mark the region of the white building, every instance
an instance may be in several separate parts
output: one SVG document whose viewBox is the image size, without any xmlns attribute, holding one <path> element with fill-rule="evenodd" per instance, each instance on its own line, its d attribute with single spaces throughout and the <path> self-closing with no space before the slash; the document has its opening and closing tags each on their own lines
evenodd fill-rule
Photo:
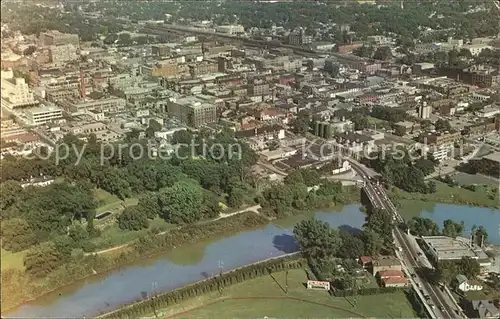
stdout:
<svg viewBox="0 0 500 319">
<path fill-rule="evenodd" d="M 216 32 L 221 33 L 233 34 L 244 33 L 244 27 L 241 25 L 223 25 L 221 26 L 217 26 L 216 28 Z"/>
<path fill-rule="evenodd" d="M 427 105 L 425 101 L 424 104 L 420 106 L 419 107 L 419 117 L 422 119 L 427 119 L 430 117 L 432 110 L 431 106 Z"/>
<path fill-rule="evenodd" d="M 29 123 L 32 125 L 41 125 L 53 121 L 62 119 L 63 115 L 62 114 L 62 109 L 55 106 L 43 106 L 39 107 L 31 108 L 25 111 L 25 113 Z"/>
<path fill-rule="evenodd" d="M 491 49 L 492 47 L 488 45 L 482 44 L 470 44 L 472 45 L 467 45 L 463 46 L 463 48 L 468 50 L 471 54 L 473 56 L 477 56 L 485 49 Z"/>
<path fill-rule="evenodd" d="M 467 277 L 463 275 L 457 275 L 456 279 L 457 281 L 457 286 L 462 292 L 475 291 L 480 291 L 484 288 L 483 287 L 482 285 L 478 283 L 474 283 L 471 281 L 469 281 Z"/>
<path fill-rule="evenodd" d="M 493 104 L 485 106 L 483 110 L 478 111 L 478 115 L 481 117 L 485 118 L 489 118 L 493 117 L 498 114 L 500 114 L 500 104 Z"/>
<path fill-rule="evenodd" d="M 30 89 L 24 78 L 15 78 L 12 70 L 5 71 L 1 70 L 1 103 L 2 107 L 6 107 L 12 109 L 18 107 L 26 106 L 31 105 L 38 104 L 34 97 L 33 93 Z"/>
</svg>

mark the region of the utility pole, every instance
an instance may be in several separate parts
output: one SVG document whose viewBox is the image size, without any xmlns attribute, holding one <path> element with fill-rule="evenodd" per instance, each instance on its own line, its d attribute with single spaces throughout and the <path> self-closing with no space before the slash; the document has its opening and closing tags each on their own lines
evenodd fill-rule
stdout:
<svg viewBox="0 0 500 319">
<path fill-rule="evenodd" d="M 222 278 L 222 274 L 224 265 L 223 260 L 219 260 L 218 262 L 219 274 L 219 292 L 221 296 L 223 292 Z"/>
<path fill-rule="evenodd" d="M 288 291 L 288 269 L 285 273 L 285 292 L 287 295 Z"/>
<path fill-rule="evenodd" d="M 157 282 L 153 282 L 152 285 L 152 301 L 153 309 L 155 317 L 155 318 L 159 318 L 158 317 L 156 306 L 156 300 Z"/>
</svg>

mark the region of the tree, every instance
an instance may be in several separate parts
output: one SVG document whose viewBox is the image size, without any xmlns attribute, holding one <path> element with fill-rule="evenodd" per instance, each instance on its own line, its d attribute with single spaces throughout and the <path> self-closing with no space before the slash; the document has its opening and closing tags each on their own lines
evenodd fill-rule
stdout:
<svg viewBox="0 0 500 319">
<path fill-rule="evenodd" d="M 118 216 L 117 220 L 119 228 L 125 230 L 137 231 L 148 227 L 149 225 L 148 219 L 146 214 L 142 208 L 137 205 L 132 205 L 134 206 L 129 206 L 124 209 L 122 213 Z"/>
<path fill-rule="evenodd" d="M 443 222 L 443 235 L 455 238 L 458 236 L 461 236 L 464 230 L 464 223 L 463 221 L 459 223 L 453 221 L 449 219 L 448 219 Z"/>
<path fill-rule="evenodd" d="M 451 126 L 449 122 L 445 120 L 441 119 L 438 119 L 435 124 L 435 129 L 438 131 L 444 132 L 445 131 L 449 131 L 451 130 Z"/>
<path fill-rule="evenodd" d="M 363 255 L 364 255 L 365 251 L 365 245 L 362 239 L 344 230 L 340 230 L 340 236 L 342 244 L 338 251 L 337 256 L 341 258 L 348 259 L 354 259 L 358 258 Z"/>
<path fill-rule="evenodd" d="M 297 115 L 291 122 L 290 125 L 294 133 L 300 135 L 305 135 L 309 132 L 310 128 L 311 117 L 309 112 L 305 110 L 301 110 Z"/>
<path fill-rule="evenodd" d="M 36 50 L 36 46 L 29 46 L 28 48 L 24 49 L 23 54 L 25 56 L 31 56 Z"/>
<path fill-rule="evenodd" d="M 488 234 L 486 230 L 482 225 L 478 226 L 474 225 L 472 228 L 472 234 L 474 243 L 479 246 L 483 246 L 482 245 L 487 243 L 488 238 Z"/>
<path fill-rule="evenodd" d="M 302 175 L 304 180 L 304 184 L 309 187 L 320 185 L 321 181 L 321 176 L 318 170 L 316 169 L 305 169 L 302 171 Z"/>
<path fill-rule="evenodd" d="M 365 255 L 372 256 L 378 255 L 381 251 L 383 247 L 384 243 L 384 241 L 382 237 L 376 232 L 368 228 L 365 228 L 361 234 L 361 238 L 364 244 L 365 250 Z"/>
<path fill-rule="evenodd" d="M 27 273 L 36 278 L 40 278 L 45 276 L 57 268 L 62 264 L 63 259 L 60 253 L 57 251 L 56 246 L 53 242 L 48 242 L 40 244 L 34 247 L 28 251 L 24 258 L 24 265 Z"/>
<path fill-rule="evenodd" d="M 161 214 L 161 210 L 160 206 L 158 202 L 158 196 L 154 193 L 146 193 L 139 197 L 138 204 L 137 204 L 140 208 L 143 212 L 144 211 L 148 219 L 153 219 L 157 216 Z"/>
<path fill-rule="evenodd" d="M 430 219 L 421 217 L 414 217 L 408 222 L 408 226 L 411 232 L 416 235 L 421 236 L 436 236 L 440 234 L 438 225 Z"/>
<path fill-rule="evenodd" d="M 241 188 L 237 187 L 233 187 L 230 192 L 228 198 L 228 204 L 232 207 L 240 207 L 244 202 L 246 197 L 247 191 Z"/>
<path fill-rule="evenodd" d="M 415 162 L 414 166 L 421 171 L 422 171 L 423 175 L 426 176 L 434 172 L 435 168 L 435 163 L 430 160 L 422 158 L 420 158 Z"/>
<path fill-rule="evenodd" d="M 263 197 L 264 201 L 260 202 L 263 207 L 270 207 L 274 212 L 278 214 L 282 214 L 292 205 L 293 199 L 293 195 L 289 187 L 285 185 L 279 184 L 274 184 L 273 186 L 263 192 Z"/>
<path fill-rule="evenodd" d="M 428 187 L 429 193 L 431 193 L 432 194 L 437 192 L 437 186 L 435 182 L 434 181 L 430 181 L 429 183 L 428 181 Z"/>
<path fill-rule="evenodd" d="M 183 180 L 178 182 L 171 187 L 164 190 L 158 194 L 159 202 L 164 219 L 169 222 L 175 224 L 188 224 L 202 219 L 201 209 L 203 201 L 203 189 L 192 180 Z"/>
<path fill-rule="evenodd" d="M 302 174 L 302 170 L 298 169 L 291 172 L 285 177 L 284 182 L 284 183 L 288 185 L 299 184 L 304 184 L 304 179 Z"/>
<path fill-rule="evenodd" d="M 481 269 L 480 265 L 478 261 L 469 257 L 462 257 L 462 258 L 459 262 L 458 266 L 460 273 L 464 275 L 469 278 L 473 278 L 480 274 Z"/>
<path fill-rule="evenodd" d="M 36 238 L 34 234 L 32 229 L 26 220 L 18 218 L 14 218 L 1 222 L 2 242 L 2 248 L 9 251 L 14 252 L 21 251 L 35 244 L 36 242 Z"/>
<path fill-rule="evenodd" d="M 392 243 L 392 232 L 393 222 L 392 217 L 390 212 L 384 209 L 373 209 L 368 215 L 365 223 L 365 227 L 370 229 L 381 235 L 384 240 L 384 244 L 391 240 Z"/>
<path fill-rule="evenodd" d="M 377 48 L 373 56 L 374 59 L 379 60 L 387 60 L 391 58 L 392 56 L 391 48 L 387 46 L 384 46 Z"/>
<path fill-rule="evenodd" d="M 335 256 L 342 244 L 342 241 L 338 232 L 338 231 L 331 228 L 328 223 L 315 219 L 300 221 L 294 228 L 294 234 L 301 248 L 305 255 L 311 258 L 329 258 Z"/>
<path fill-rule="evenodd" d="M 153 119 L 152 118 L 149 122 L 149 125 L 147 129 L 146 130 L 146 136 L 149 138 L 153 138 L 155 133 L 155 132 L 162 131 L 160 130 L 164 127 L 159 122 Z"/>
<path fill-rule="evenodd" d="M 19 183 L 15 181 L 9 180 L 5 182 L 0 184 L 0 211 L 5 212 L 5 210 L 14 204 L 18 200 L 19 196 L 23 189 Z M 2 216 L 4 215 L 2 212 Z"/>
</svg>

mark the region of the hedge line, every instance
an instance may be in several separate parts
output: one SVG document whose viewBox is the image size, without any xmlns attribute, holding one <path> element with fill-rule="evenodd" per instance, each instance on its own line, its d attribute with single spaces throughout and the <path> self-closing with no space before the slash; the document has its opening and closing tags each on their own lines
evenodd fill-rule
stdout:
<svg viewBox="0 0 500 319">
<path fill-rule="evenodd" d="M 393 293 L 395 292 L 404 290 L 404 288 L 392 287 L 381 287 L 379 288 L 366 288 L 355 290 L 357 291 L 351 290 L 332 290 L 331 294 L 336 297 L 342 297 L 358 295 L 367 295 L 384 294 Z"/>
<path fill-rule="evenodd" d="M 136 302 L 115 311 L 99 316 L 100 319 L 137 318 L 152 313 L 158 309 L 185 301 L 185 300 L 219 290 L 224 287 L 265 275 L 289 269 L 304 268 L 307 264 L 306 260 L 302 258 L 300 254 L 285 256 L 239 268 L 221 275 L 217 276 L 156 296 L 155 298 Z"/>
</svg>

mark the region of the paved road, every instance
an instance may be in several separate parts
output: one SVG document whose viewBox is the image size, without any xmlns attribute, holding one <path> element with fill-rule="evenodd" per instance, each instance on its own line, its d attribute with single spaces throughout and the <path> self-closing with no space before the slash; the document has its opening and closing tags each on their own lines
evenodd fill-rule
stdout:
<svg viewBox="0 0 500 319">
<path fill-rule="evenodd" d="M 256 205 L 254 206 L 248 207 L 237 211 L 232 213 L 220 213 L 219 217 L 216 217 L 218 218 L 207 221 L 202 221 L 205 222 L 214 221 L 226 218 L 246 212 L 251 211 L 249 212 L 253 212 L 259 215 L 259 211 L 258 211 L 261 207 L 260 205 Z M 94 252 L 85 253 L 84 255 L 86 256 L 91 255 L 97 255 L 102 254 L 121 249 L 127 247 L 133 243 L 134 242 L 130 242 L 125 244 L 98 251 Z M 170 231 L 172 230 L 170 229 L 165 231 L 164 231 L 157 234 L 157 236 L 160 236 L 165 234 Z"/>
<path fill-rule="evenodd" d="M 396 242 L 403 250 L 397 254 L 401 260 L 407 271 L 411 272 L 413 278 L 412 283 L 416 289 L 420 296 L 424 295 L 423 302 L 429 305 L 433 309 L 428 312 L 435 318 L 461 318 L 465 316 L 456 314 L 457 307 L 455 302 L 444 292 L 435 285 L 428 281 L 415 270 L 430 266 L 430 263 L 426 259 L 424 254 L 418 250 L 418 245 L 416 242 L 412 243 L 407 236 L 399 228 L 395 228 L 394 233 Z M 378 208 L 384 209 L 393 213 L 393 218 L 395 222 L 404 222 L 396 208 L 390 200 L 384 188 L 380 185 L 374 184 L 368 180 L 365 186 L 365 190 L 373 205 Z M 369 169 L 360 165 L 351 160 L 352 165 L 364 178 L 368 178 L 373 172 Z M 425 299 L 429 299 L 428 303 Z"/>
</svg>

